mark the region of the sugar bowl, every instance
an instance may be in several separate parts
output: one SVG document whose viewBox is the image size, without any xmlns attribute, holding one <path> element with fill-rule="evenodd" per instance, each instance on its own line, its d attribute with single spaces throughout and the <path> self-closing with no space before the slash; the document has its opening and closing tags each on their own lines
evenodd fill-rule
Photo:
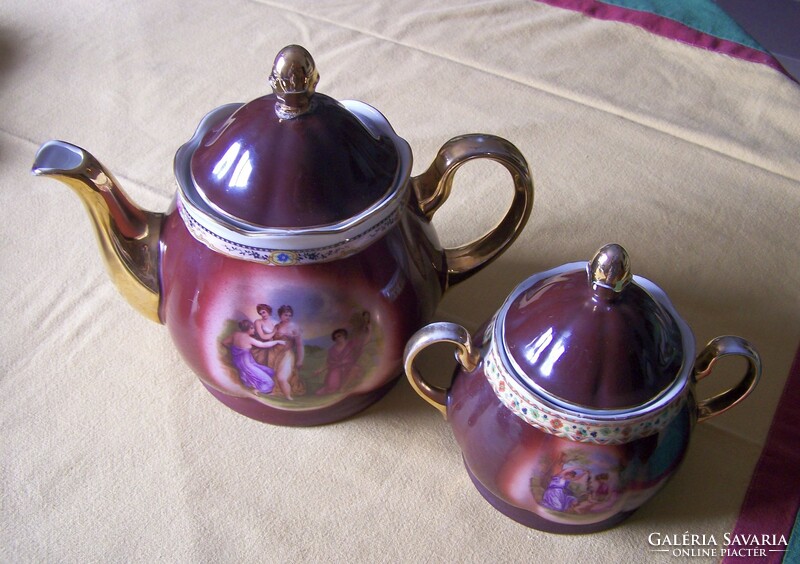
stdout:
<svg viewBox="0 0 800 564">
<path fill-rule="evenodd" d="M 461 449 L 468 474 L 481 494 L 499 511 L 527 526 L 554 533 L 584 533 L 602 530 L 619 523 L 654 495 L 676 471 L 685 456 L 693 426 L 734 406 L 752 391 L 761 374 L 761 360 L 752 345 L 740 337 L 724 336 L 712 340 L 696 355 L 694 336 L 663 291 L 651 281 L 631 273 L 629 255 L 620 245 L 604 245 L 589 262 L 570 263 L 529 277 L 512 292 L 492 319 L 473 337 L 464 327 L 451 323 L 432 323 L 419 330 L 407 344 L 404 360 L 406 374 L 417 393 L 444 414 Z M 413 360 L 424 348 L 439 342 L 454 343 L 458 365 L 449 388 L 435 386 L 418 371 Z M 733 354 L 746 358 L 747 370 L 737 385 L 713 397 L 698 400 L 695 383 L 710 374 L 717 358 Z"/>
</svg>

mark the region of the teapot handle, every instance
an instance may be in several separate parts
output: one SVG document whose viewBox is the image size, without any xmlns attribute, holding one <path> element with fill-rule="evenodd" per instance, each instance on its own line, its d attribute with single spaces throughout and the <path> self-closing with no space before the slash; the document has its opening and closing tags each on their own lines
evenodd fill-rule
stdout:
<svg viewBox="0 0 800 564">
<path fill-rule="evenodd" d="M 502 164 L 510 173 L 513 180 L 514 196 L 510 207 L 501 222 L 486 234 L 472 242 L 458 247 L 444 249 L 447 271 L 447 280 L 450 285 L 460 282 L 474 274 L 498 256 L 516 239 L 530 216 L 533 200 L 533 184 L 527 162 L 515 146 L 502 138 L 485 134 L 470 134 L 453 138 L 442 146 L 432 164 L 424 173 L 411 179 L 411 184 L 416 194 L 422 213 L 430 220 L 447 199 L 451 191 L 455 173 L 460 166 L 473 159 L 487 158 Z"/>
<path fill-rule="evenodd" d="M 470 334 L 465 328 L 457 324 L 448 322 L 436 322 L 425 326 L 415 333 L 407 343 L 404 354 L 404 362 L 405 372 L 413 389 L 425 400 L 447 417 L 447 395 L 450 388 L 444 388 L 431 384 L 425 380 L 414 365 L 415 358 L 422 350 L 433 344 L 443 342 L 453 343 L 457 346 L 455 357 L 458 362 L 465 370 L 470 372 L 476 368 L 480 355 L 473 347 Z"/>
<path fill-rule="evenodd" d="M 697 402 L 697 421 L 701 422 L 721 413 L 734 406 L 751 393 L 760 378 L 762 370 L 762 365 L 759 354 L 749 342 L 739 337 L 733 336 L 721 336 L 710 341 L 696 359 L 694 370 L 695 381 L 699 381 L 710 374 L 717 359 L 729 355 L 743 356 L 748 362 L 747 370 L 744 376 L 736 386 L 710 398 Z"/>
</svg>

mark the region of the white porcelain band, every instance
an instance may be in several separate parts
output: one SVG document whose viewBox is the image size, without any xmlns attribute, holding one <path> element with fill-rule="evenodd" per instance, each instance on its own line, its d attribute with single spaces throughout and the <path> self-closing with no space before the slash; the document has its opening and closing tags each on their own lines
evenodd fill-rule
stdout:
<svg viewBox="0 0 800 564">
<path fill-rule="evenodd" d="M 284 266 L 303 265 L 328 262 L 356 254 L 387 233 L 399 220 L 399 208 L 397 204 L 388 207 L 383 213 L 371 216 L 369 220 L 345 233 L 338 233 L 336 237 L 323 237 L 317 236 L 310 240 L 297 237 L 288 237 L 283 241 L 276 237 L 262 238 L 243 235 L 227 229 L 206 218 L 186 202 L 180 190 L 177 200 L 177 208 L 187 228 L 193 237 L 215 251 L 236 258 L 273 266 Z M 322 243 L 322 246 L 310 246 L 310 245 Z"/>
<path fill-rule="evenodd" d="M 560 408 L 557 409 L 538 398 L 516 381 L 504 363 L 497 348 L 497 342 L 493 339 L 483 362 L 484 373 L 494 392 L 503 405 L 527 423 L 547 433 L 579 442 L 607 445 L 612 444 L 622 444 L 657 433 L 665 428 L 673 420 L 687 400 L 688 386 L 686 386 L 667 403 L 652 411 L 640 412 L 631 416 L 617 415 L 602 419 L 579 413 L 569 413 Z M 489 340 L 492 336 L 494 322 L 487 329 L 486 336 Z"/>
</svg>

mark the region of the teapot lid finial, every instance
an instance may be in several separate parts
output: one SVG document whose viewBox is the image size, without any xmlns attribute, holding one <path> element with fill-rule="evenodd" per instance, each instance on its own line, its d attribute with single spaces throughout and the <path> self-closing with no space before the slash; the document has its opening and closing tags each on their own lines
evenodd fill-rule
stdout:
<svg viewBox="0 0 800 564">
<path fill-rule="evenodd" d="M 283 119 L 291 119 L 309 111 L 311 104 L 311 98 L 319 79 L 319 74 L 313 59 L 309 52 L 304 47 L 297 45 L 289 45 L 281 50 L 275 59 L 269 81 L 278 100 L 275 106 L 276 115 Z"/>
<path fill-rule="evenodd" d="M 275 237 L 300 240 L 324 239 L 323 247 L 341 243 L 352 225 L 377 225 L 367 221 L 377 218 L 377 210 L 393 209 L 406 189 L 411 159 L 407 144 L 394 133 L 386 119 L 369 105 L 354 101 L 338 101 L 322 92 L 315 91 L 319 78 L 314 60 L 306 49 L 298 45 L 288 45 L 279 51 L 268 79 L 274 91 L 237 106 L 233 104 L 213 112 L 220 117 L 203 120 L 201 133 L 190 149 L 189 183 L 210 222 L 224 224 L 247 234 L 269 230 Z"/>
<path fill-rule="evenodd" d="M 587 266 L 592 287 L 596 292 L 601 288 L 611 290 L 616 293 L 620 293 L 632 278 L 629 255 L 626 250 L 620 245 L 614 243 L 605 245 L 598 250 Z"/>
</svg>

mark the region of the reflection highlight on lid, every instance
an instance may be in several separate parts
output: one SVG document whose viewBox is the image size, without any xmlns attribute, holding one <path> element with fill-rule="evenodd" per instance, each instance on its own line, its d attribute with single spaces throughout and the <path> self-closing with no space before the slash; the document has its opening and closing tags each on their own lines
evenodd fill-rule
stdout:
<svg viewBox="0 0 800 564">
<path fill-rule="evenodd" d="M 552 342 L 554 329 L 551 327 L 541 334 L 533 341 L 526 345 L 525 350 L 525 356 L 530 363 L 533 364 L 537 363 L 540 355 L 549 345 Z"/>
<path fill-rule="evenodd" d="M 542 376 L 547 377 L 551 376 L 555 364 L 564 353 L 566 350 L 565 342 L 567 335 L 560 337 L 550 349 L 546 358 L 540 367 L 539 371 Z"/>
<path fill-rule="evenodd" d="M 248 180 L 253 170 L 253 166 L 249 150 L 245 150 L 240 156 L 241 148 L 241 143 L 235 142 L 229 148 L 213 168 L 212 173 L 218 180 L 223 180 L 228 174 L 232 167 L 233 172 L 228 182 L 228 186 L 232 188 L 243 188 L 247 187 Z"/>
<path fill-rule="evenodd" d="M 526 346 L 524 353 L 526 358 L 532 366 L 536 366 L 540 375 L 544 377 L 551 376 L 555 364 L 566 351 L 566 346 L 565 342 L 569 339 L 571 333 L 567 331 L 554 342 L 554 329 L 551 327 Z M 539 365 L 540 357 L 546 352 L 546 355 Z"/>
</svg>

